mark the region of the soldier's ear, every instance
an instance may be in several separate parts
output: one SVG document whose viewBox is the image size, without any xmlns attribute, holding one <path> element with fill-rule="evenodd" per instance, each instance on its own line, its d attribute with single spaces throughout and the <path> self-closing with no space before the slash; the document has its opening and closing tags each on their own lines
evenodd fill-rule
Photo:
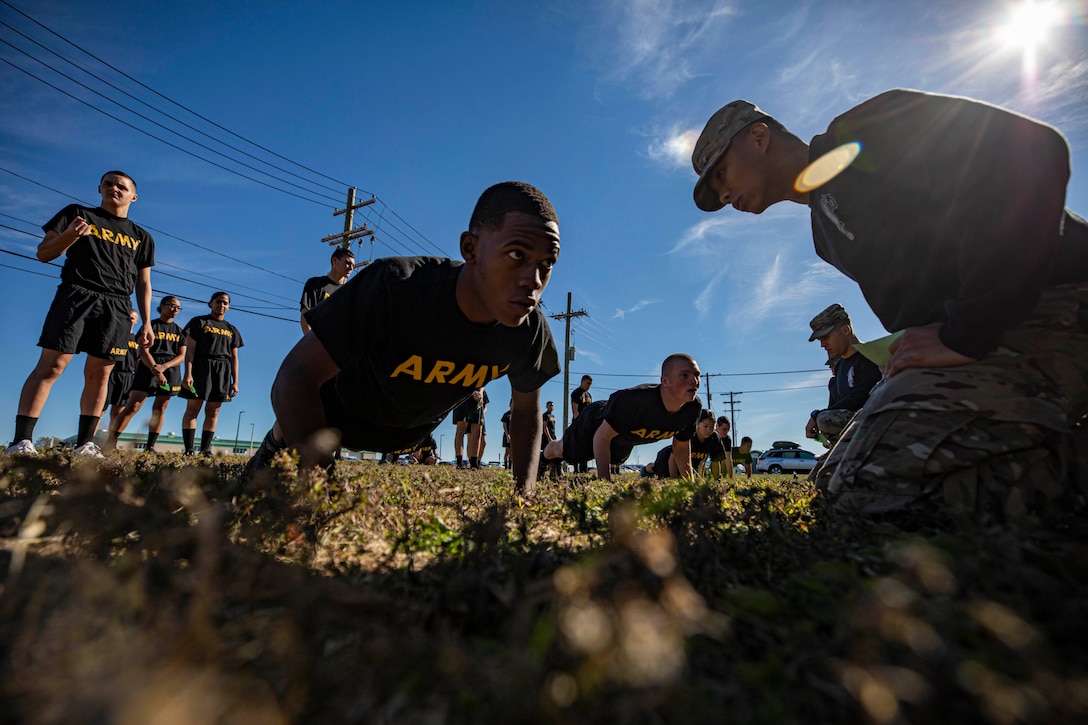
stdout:
<svg viewBox="0 0 1088 725">
<path fill-rule="evenodd" d="M 466 231 L 461 234 L 460 241 L 460 247 L 461 255 L 465 262 L 470 264 L 475 262 L 478 252 L 480 241 L 478 237 L 469 231 Z"/>
</svg>

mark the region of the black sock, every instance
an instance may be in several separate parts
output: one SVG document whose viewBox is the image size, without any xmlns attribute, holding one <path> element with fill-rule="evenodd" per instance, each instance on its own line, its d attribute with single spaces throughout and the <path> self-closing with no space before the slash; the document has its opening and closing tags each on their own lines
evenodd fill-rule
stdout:
<svg viewBox="0 0 1088 725">
<path fill-rule="evenodd" d="M 146 449 L 152 450 L 159 436 L 158 432 L 149 432 L 147 438 Z"/>
<path fill-rule="evenodd" d="M 474 457 L 469 457 L 469 468 L 479 468 L 480 466 L 478 458 Z"/>
<path fill-rule="evenodd" d="M 201 451 L 203 452 L 210 451 L 214 435 L 214 431 L 202 430 L 201 439 Z"/>
<path fill-rule="evenodd" d="M 17 415 L 15 423 L 15 439 L 12 445 L 16 444 L 23 440 L 33 440 L 34 429 L 38 421 L 37 417 Z"/>
<path fill-rule="evenodd" d="M 456 455 L 456 465 L 458 466 L 462 466 L 463 464 L 463 456 L 461 455 Z"/>
<path fill-rule="evenodd" d="M 80 415 L 77 431 L 77 440 L 76 445 L 77 447 L 87 442 L 92 440 L 100 418 L 99 416 Z"/>
<path fill-rule="evenodd" d="M 183 445 L 186 452 L 194 450 L 195 428 L 182 428 Z"/>
</svg>

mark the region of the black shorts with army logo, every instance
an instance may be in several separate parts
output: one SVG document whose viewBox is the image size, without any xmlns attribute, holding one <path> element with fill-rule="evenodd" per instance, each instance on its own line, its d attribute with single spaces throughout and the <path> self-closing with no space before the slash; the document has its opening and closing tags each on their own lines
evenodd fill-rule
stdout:
<svg viewBox="0 0 1088 725">
<path fill-rule="evenodd" d="M 109 376 L 106 401 L 105 406 L 113 406 L 124 405 L 133 386 L 134 373 L 119 368 L 116 364 L 114 369 Z"/>
<path fill-rule="evenodd" d="M 183 388 L 180 392 L 180 397 L 187 399 L 198 399 L 210 402 L 229 402 L 231 385 L 233 381 L 232 362 L 230 358 L 218 357 L 197 357 L 192 366 L 193 385 L 195 393 Z"/>
<path fill-rule="evenodd" d="M 150 396 L 171 396 L 179 394 L 181 390 L 181 366 L 175 366 L 164 371 L 164 375 L 167 381 L 168 388 L 164 388 L 159 384 L 157 376 L 145 365 L 141 362 L 136 371 L 133 383 L 132 389 L 139 392 L 143 392 Z"/>
<path fill-rule="evenodd" d="M 113 359 L 112 351 L 116 348 L 124 347 L 130 334 L 131 322 L 129 315 L 131 303 L 128 297 L 96 292 L 74 284 L 64 283 L 59 286 L 46 317 L 38 344 L 42 348 L 67 354 L 86 353 L 94 358 Z"/>
</svg>

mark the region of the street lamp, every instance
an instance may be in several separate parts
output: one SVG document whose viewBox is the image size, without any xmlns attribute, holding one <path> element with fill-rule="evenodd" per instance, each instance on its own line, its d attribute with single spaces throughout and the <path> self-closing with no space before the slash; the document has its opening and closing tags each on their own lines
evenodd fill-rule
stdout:
<svg viewBox="0 0 1088 725">
<path fill-rule="evenodd" d="M 236 435 L 234 440 L 233 451 L 235 453 L 237 453 L 239 447 L 238 443 L 238 439 L 240 432 L 240 423 L 241 417 L 245 412 L 244 410 L 240 410 L 238 416 L 238 421 L 236 427 Z"/>
</svg>

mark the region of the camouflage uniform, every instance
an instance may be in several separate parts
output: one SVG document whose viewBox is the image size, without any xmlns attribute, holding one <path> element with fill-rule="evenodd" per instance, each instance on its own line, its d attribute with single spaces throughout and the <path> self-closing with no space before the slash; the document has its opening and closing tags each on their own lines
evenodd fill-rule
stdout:
<svg viewBox="0 0 1088 725">
<path fill-rule="evenodd" d="M 1057 286 L 1046 291 L 1024 326 L 1008 330 L 993 353 L 973 363 L 957 367 L 908 369 L 877 386 L 816 475 L 817 485 L 837 497 L 837 506 L 872 513 L 896 510 L 927 498 L 943 498 L 947 503 L 1005 520 L 1067 504 L 1067 498 L 1088 492 L 1084 431 L 1072 428 L 1088 414 L 1088 284 Z"/>
</svg>

